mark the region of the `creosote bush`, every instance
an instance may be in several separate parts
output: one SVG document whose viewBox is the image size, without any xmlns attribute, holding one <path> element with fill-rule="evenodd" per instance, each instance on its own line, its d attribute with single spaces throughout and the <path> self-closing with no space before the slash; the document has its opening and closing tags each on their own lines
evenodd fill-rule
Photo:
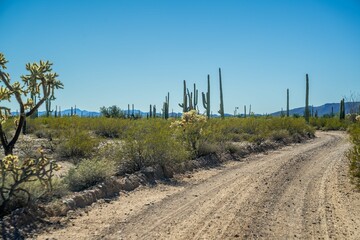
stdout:
<svg viewBox="0 0 360 240">
<path fill-rule="evenodd" d="M 346 120 L 341 120 L 337 117 L 323 117 L 319 118 L 311 118 L 310 120 L 310 124 L 316 128 L 316 129 L 325 131 L 334 130 L 346 130 L 347 128 L 351 123 L 349 120 L 345 119 Z"/>
<path fill-rule="evenodd" d="M 103 159 L 98 159 L 86 159 L 81 161 L 75 168 L 71 168 L 65 178 L 65 181 L 71 191 L 80 191 L 87 188 L 99 183 L 105 181 L 115 174 L 116 168 L 114 162 Z"/>
<path fill-rule="evenodd" d="M 120 165 L 120 172 L 132 172 L 140 170 L 144 167 L 158 165 L 163 166 L 173 167 L 181 162 L 189 159 L 189 153 L 181 142 L 177 141 L 173 134 L 173 132 L 169 125 L 169 122 L 161 119 L 156 119 L 149 121 L 133 121 L 130 125 L 123 140 L 124 140 L 121 150 Z"/>
<path fill-rule="evenodd" d="M 81 158 L 85 158 L 90 157 L 99 143 L 99 141 L 91 136 L 88 132 L 84 130 L 80 130 L 76 128 L 68 130 L 65 135 L 62 136 L 62 139 L 58 147 L 57 151 L 60 157 L 65 158 L 72 159 L 75 163 L 81 160 Z"/>
</svg>

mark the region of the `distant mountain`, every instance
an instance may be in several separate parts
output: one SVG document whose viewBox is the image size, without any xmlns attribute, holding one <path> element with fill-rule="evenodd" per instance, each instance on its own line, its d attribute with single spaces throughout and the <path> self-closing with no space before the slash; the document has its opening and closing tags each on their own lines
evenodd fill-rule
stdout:
<svg viewBox="0 0 360 240">
<path fill-rule="evenodd" d="M 82 117 L 99 117 L 100 115 L 100 113 L 99 112 L 83 110 L 79 109 L 76 109 L 76 111 L 73 110 L 73 115 L 76 115 Z M 66 109 L 61 111 L 61 116 L 70 116 L 71 114 L 71 109 Z M 46 115 L 46 111 L 39 111 L 38 114 L 40 116 L 44 116 Z M 15 116 L 16 116 L 20 113 L 18 112 L 12 112 L 11 114 Z M 53 115 L 54 115 L 54 112 L 50 113 Z"/>
<path fill-rule="evenodd" d="M 310 106 L 310 112 L 314 111 L 314 115 L 317 110 L 318 116 L 330 115 L 332 112 L 332 108 L 335 115 L 339 113 L 340 107 L 340 103 L 326 103 L 326 104 L 319 106 L 313 106 L 315 107 Z M 353 112 L 358 112 L 360 109 L 359 110 L 360 104 L 360 102 L 346 102 L 345 105 L 345 110 L 346 114 Z M 291 116 L 295 114 L 298 115 L 302 116 L 304 115 L 305 107 L 301 107 L 299 108 L 292 109 L 288 112 Z M 269 115 L 275 116 L 279 116 L 281 115 L 281 111 L 280 111 L 273 113 Z M 282 113 L 286 114 L 286 109 L 284 109 Z"/>
<path fill-rule="evenodd" d="M 313 106 L 315 107 L 310 106 L 310 111 L 318 112 L 318 116 L 330 115 L 333 109 L 335 115 L 339 113 L 340 105 L 339 103 L 327 103 L 320 106 Z M 98 117 L 102 114 L 98 113 L 100 112 L 83 110 L 77 108 L 76 111 L 73 108 L 73 114 L 82 117 Z M 346 114 L 353 112 L 360 112 L 360 102 L 345 102 L 345 108 Z M 304 116 L 304 106 L 299 108 L 295 108 L 290 110 L 290 115 L 297 115 Z M 142 118 L 146 118 L 149 114 L 149 112 L 143 112 L 140 110 L 134 110 L 134 115 L 139 117 L 139 114 Z M 61 111 L 61 116 L 71 116 L 71 109 L 66 109 Z M 171 117 L 181 117 L 183 113 L 170 112 L 169 115 Z M 276 116 L 280 116 L 282 111 L 277 111 L 269 115 Z M 46 115 L 46 111 L 40 111 L 38 116 L 42 116 Z M 226 113 L 225 114 L 226 117 L 230 117 L 234 115 Z M 161 112 L 158 112 L 156 116 L 161 117 Z M 18 112 L 12 112 L 12 115 L 18 115 Z M 220 117 L 216 114 L 213 114 L 212 117 Z M 282 114 L 286 114 L 286 109 L 284 109 Z M 123 110 L 125 115 L 127 115 L 127 110 Z M 132 114 L 132 110 L 130 110 L 130 114 Z M 54 115 L 54 112 L 51 113 Z"/>
</svg>

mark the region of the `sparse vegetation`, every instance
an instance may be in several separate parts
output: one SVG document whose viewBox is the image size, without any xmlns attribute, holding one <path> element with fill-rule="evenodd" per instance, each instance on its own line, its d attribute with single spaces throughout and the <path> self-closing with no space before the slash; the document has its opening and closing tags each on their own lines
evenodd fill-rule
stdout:
<svg viewBox="0 0 360 240">
<path fill-rule="evenodd" d="M 75 168 L 71 168 L 65 177 L 65 181 L 71 191 L 79 191 L 87 188 L 104 181 L 108 179 L 115 174 L 116 169 L 114 163 L 105 159 L 99 159 L 93 158 L 95 159 L 86 159 L 80 162 Z"/>
<path fill-rule="evenodd" d="M 349 160 L 349 170 L 351 177 L 352 181 L 356 186 L 359 190 L 360 188 L 360 122 L 358 122 L 350 127 L 349 131 L 353 145 L 352 149 L 349 151 L 347 156 Z"/>
</svg>

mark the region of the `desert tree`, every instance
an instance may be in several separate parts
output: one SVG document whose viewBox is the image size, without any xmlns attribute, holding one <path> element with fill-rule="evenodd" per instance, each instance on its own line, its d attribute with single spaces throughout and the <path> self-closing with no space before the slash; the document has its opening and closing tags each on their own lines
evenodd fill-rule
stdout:
<svg viewBox="0 0 360 240">
<path fill-rule="evenodd" d="M 27 75 L 21 76 L 21 81 L 12 82 L 9 74 L 5 72 L 7 61 L 3 53 L 0 53 L 0 140 L 6 156 L 12 154 L 15 144 L 17 141 L 23 127 L 26 122 L 26 118 L 34 114 L 47 99 L 54 99 L 55 90 L 64 88 L 62 82 L 57 79 L 58 74 L 52 71 L 52 64 L 48 61 L 41 61 L 38 63 L 30 63 L 26 64 Z M 11 110 L 2 103 L 5 101 L 11 101 L 12 99 L 16 100 L 19 106 L 19 114 L 14 122 L 15 124 L 15 132 L 11 139 L 8 139 L 4 130 L 3 125 L 11 114 Z M 38 100 L 36 104 L 31 98 L 26 97 L 29 95 L 32 96 L 37 96 Z"/>
</svg>

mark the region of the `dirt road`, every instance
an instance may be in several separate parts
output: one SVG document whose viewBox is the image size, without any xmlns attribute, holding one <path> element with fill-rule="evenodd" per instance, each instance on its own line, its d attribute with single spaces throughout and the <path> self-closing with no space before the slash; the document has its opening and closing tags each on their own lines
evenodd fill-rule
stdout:
<svg viewBox="0 0 360 240">
<path fill-rule="evenodd" d="M 38 239 L 231 239 L 236 238 L 299 239 L 360 239 L 360 194 L 352 189 L 347 176 L 347 161 L 344 154 L 350 146 L 346 134 L 338 132 L 318 133 L 317 138 L 304 144 L 293 145 L 264 155 L 251 156 L 242 162 L 231 162 L 221 167 L 197 172 L 179 177 L 178 184 L 160 184 L 153 188 L 144 187 L 128 194 L 122 194 L 119 199 L 108 204 L 98 204 L 70 221 L 66 227 L 37 236 Z"/>
</svg>

